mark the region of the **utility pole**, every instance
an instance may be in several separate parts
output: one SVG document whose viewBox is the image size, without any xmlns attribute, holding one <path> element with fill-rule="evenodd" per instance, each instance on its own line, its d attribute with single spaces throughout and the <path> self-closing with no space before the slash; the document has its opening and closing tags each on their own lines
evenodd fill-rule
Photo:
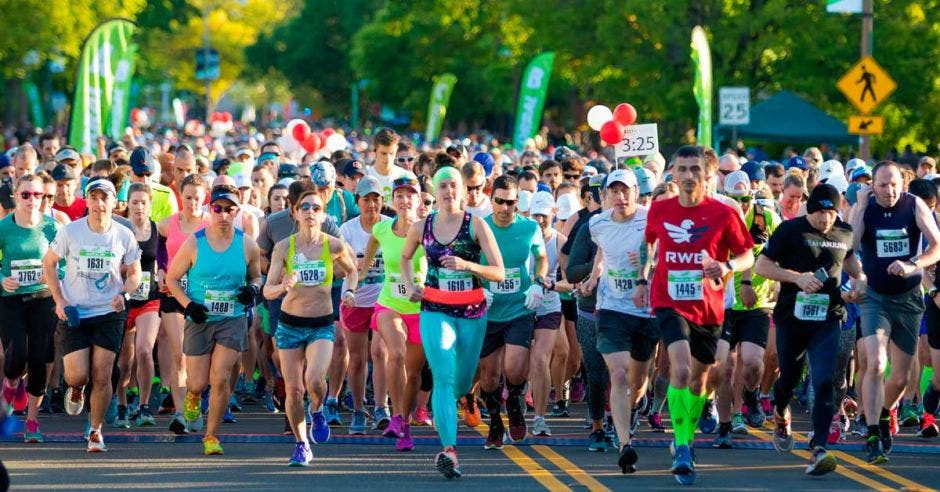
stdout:
<svg viewBox="0 0 940 492">
<path fill-rule="evenodd" d="M 873 39 L 873 0 L 863 0 L 862 24 L 861 35 L 861 59 L 872 54 Z M 867 160 L 871 158 L 870 143 L 870 139 L 869 135 L 860 135 L 859 156 L 862 160 Z"/>
</svg>

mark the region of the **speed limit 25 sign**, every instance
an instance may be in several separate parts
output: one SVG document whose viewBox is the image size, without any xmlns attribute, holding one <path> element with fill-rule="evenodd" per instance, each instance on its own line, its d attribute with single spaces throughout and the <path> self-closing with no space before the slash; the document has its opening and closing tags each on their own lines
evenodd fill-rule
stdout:
<svg viewBox="0 0 940 492">
<path fill-rule="evenodd" d="M 748 87 L 721 87 L 719 90 L 719 124 L 736 126 L 749 124 L 749 113 L 750 99 Z"/>
</svg>

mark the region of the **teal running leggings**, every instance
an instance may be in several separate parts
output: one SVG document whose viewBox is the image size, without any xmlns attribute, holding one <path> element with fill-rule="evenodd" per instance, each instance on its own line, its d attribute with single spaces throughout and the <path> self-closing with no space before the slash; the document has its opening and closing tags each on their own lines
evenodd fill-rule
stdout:
<svg viewBox="0 0 940 492">
<path fill-rule="evenodd" d="M 425 354 L 433 376 L 433 390 L 432 394 L 433 420 L 443 447 L 455 446 L 457 433 L 457 418 L 456 401 L 470 389 L 477 368 L 486 331 L 486 318 L 471 319 L 451 317 L 442 313 L 422 311 L 420 315 L 420 331 Z"/>
</svg>

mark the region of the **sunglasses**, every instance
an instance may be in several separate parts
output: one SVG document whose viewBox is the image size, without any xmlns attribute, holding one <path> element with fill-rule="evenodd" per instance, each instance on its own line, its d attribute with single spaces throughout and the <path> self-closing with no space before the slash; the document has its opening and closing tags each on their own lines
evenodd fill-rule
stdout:
<svg viewBox="0 0 940 492">
<path fill-rule="evenodd" d="M 740 203 L 750 203 L 752 200 L 752 196 L 741 196 L 739 197 L 732 197 L 734 200 Z"/>
<path fill-rule="evenodd" d="M 133 173 L 137 176 L 141 177 L 150 178 L 152 174 L 153 173 L 146 172 L 148 173 Z"/>
<path fill-rule="evenodd" d="M 20 193 L 20 198 L 27 201 L 30 197 L 41 200 L 47 197 L 50 197 L 50 195 L 47 195 L 43 192 L 29 192 L 25 191 Z M 51 196 L 54 197 L 54 195 Z"/>
<path fill-rule="evenodd" d="M 219 214 L 225 213 L 230 214 L 237 212 L 239 206 L 231 205 L 227 206 L 217 205 L 213 205 L 211 208 L 214 213 Z"/>
<path fill-rule="evenodd" d="M 493 202 L 498 205 L 502 205 L 513 206 L 519 201 L 517 200 L 509 200 L 496 197 L 497 198 L 493 198 Z"/>
<path fill-rule="evenodd" d="M 301 203 L 298 207 L 300 210 L 306 212 L 311 210 L 314 212 L 318 212 L 323 209 L 322 205 L 314 203 L 304 202 L 306 203 Z"/>
<path fill-rule="evenodd" d="M 397 162 L 402 163 L 407 162 L 411 162 L 415 160 L 415 156 L 407 156 L 403 157 L 397 157 Z"/>
<path fill-rule="evenodd" d="M 567 179 L 575 180 L 580 179 L 580 175 L 578 174 L 564 174 L 564 178 Z"/>
<path fill-rule="evenodd" d="M 720 168 L 719 172 L 723 175 L 726 176 L 735 171 L 731 170 L 722 170 Z"/>
<path fill-rule="evenodd" d="M 434 204 L 434 200 L 423 200 L 423 204 L 428 207 L 432 206 Z"/>
<path fill-rule="evenodd" d="M 466 187 L 468 191 L 472 192 L 475 191 L 479 191 L 483 189 L 485 185 L 483 184 L 476 186 L 469 186 L 469 185 Z"/>
</svg>

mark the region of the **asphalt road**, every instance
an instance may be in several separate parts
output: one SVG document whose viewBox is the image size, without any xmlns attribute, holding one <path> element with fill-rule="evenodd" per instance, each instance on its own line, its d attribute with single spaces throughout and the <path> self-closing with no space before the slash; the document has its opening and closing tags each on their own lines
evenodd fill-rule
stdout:
<svg viewBox="0 0 940 492">
<path fill-rule="evenodd" d="M 586 432 L 582 427 L 585 404 L 576 404 L 573 418 L 547 419 L 553 430 L 553 438 L 530 438 L 517 446 L 505 446 L 502 451 L 486 451 L 482 448 L 484 425 L 472 430 L 461 425 L 458 447 L 463 478 L 447 482 L 434 470 L 433 457 L 440 450 L 432 428 L 414 428 L 418 445 L 413 452 L 396 452 L 393 440 L 383 439 L 376 431 L 367 436 L 347 436 L 344 427 L 335 428 L 331 442 L 314 446 L 315 461 L 310 468 L 290 468 L 285 465 L 293 450 L 292 437 L 282 435 L 283 416 L 260 413 L 255 405 L 238 415 L 240 422 L 223 426 L 224 456 L 202 457 L 198 435 L 176 437 L 165 430 L 167 417 L 158 418 L 159 427 L 117 431 L 107 428 L 103 431 L 110 451 L 105 454 L 86 454 L 82 436 L 84 417 L 42 416 L 46 443 L 27 445 L 14 436 L 0 443 L 0 457 L 8 468 L 14 490 L 157 490 L 215 490 L 236 488 L 240 490 L 311 490 L 421 490 L 438 488 L 488 490 L 610 490 L 636 487 L 648 490 L 679 488 L 669 472 L 668 434 L 654 433 L 642 425 L 634 443 L 640 455 L 639 471 L 632 475 L 619 474 L 616 451 L 601 453 L 587 451 Z M 838 471 L 816 479 L 802 474 L 808 459 L 803 432 L 808 428 L 805 415 L 797 413 L 797 451 L 785 454 L 771 450 L 769 427 L 736 440 L 736 450 L 715 450 L 710 447 L 712 436 L 697 435 L 698 489 L 747 490 L 780 489 L 803 490 L 924 490 L 940 488 L 940 442 L 916 439 L 911 428 L 902 429 L 889 464 L 879 467 L 866 465 L 859 438 L 837 445 Z"/>
</svg>

